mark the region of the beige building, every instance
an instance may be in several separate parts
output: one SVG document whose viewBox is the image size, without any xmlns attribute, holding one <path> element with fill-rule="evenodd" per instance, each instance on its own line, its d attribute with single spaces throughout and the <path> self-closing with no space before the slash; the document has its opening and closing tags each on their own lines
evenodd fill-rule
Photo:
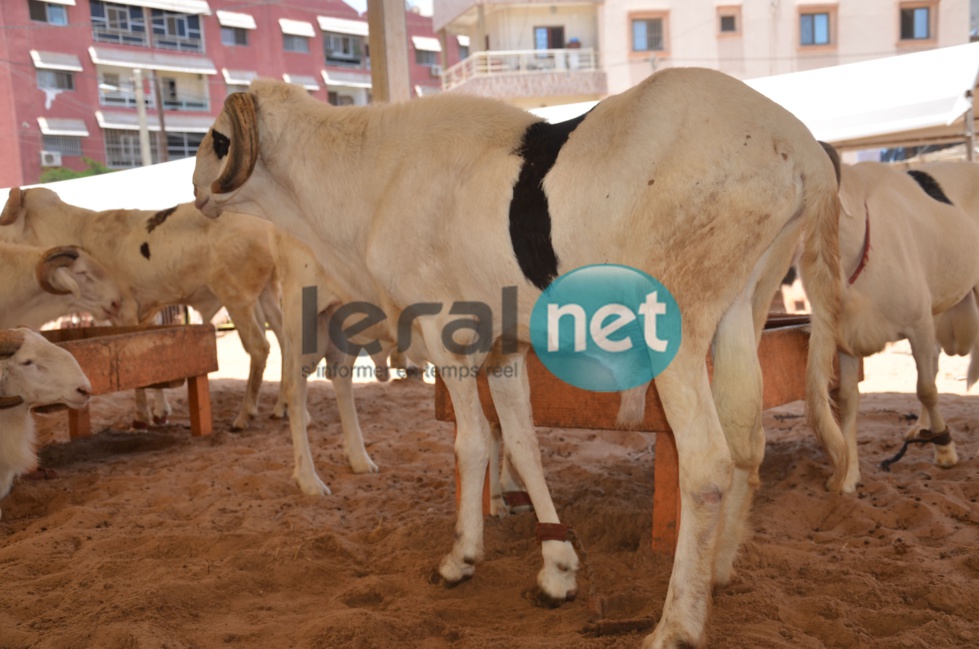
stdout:
<svg viewBox="0 0 979 649">
<path fill-rule="evenodd" d="M 497 97 L 528 108 L 591 100 L 628 89 L 658 69 L 675 66 L 700 66 L 714 68 L 744 79 L 812 69 L 970 42 L 970 0 L 703 0 L 606 0 L 602 3 L 579 0 L 434 0 L 434 27 L 444 41 L 459 39 L 469 43 L 468 58 L 442 72 L 444 90 Z"/>
</svg>

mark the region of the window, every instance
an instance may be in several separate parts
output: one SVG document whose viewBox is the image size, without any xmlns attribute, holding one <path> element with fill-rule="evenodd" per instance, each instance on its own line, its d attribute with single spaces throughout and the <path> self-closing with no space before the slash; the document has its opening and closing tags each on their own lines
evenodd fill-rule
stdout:
<svg viewBox="0 0 979 649">
<path fill-rule="evenodd" d="M 632 52 L 665 51 L 665 39 L 664 20 L 661 18 L 651 18 L 647 19 L 632 19 Z"/>
<path fill-rule="evenodd" d="M 283 40 L 284 50 L 290 52 L 309 53 L 308 38 L 289 34 L 283 34 Z"/>
<path fill-rule="evenodd" d="M 82 156 L 81 141 L 82 137 L 68 136 L 42 135 L 43 139 L 42 150 L 50 152 L 57 152 L 64 156 Z"/>
<path fill-rule="evenodd" d="M 732 15 L 722 15 L 720 18 L 720 33 L 732 33 L 737 32 L 736 17 Z"/>
<path fill-rule="evenodd" d="M 439 64 L 438 57 L 438 52 L 415 49 L 415 58 L 416 64 L 428 66 L 434 66 Z"/>
<path fill-rule="evenodd" d="M 100 0 L 91 0 L 91 14 L 94 41 L 144 46 L 148 45 L 145 18 L 143 8 L 139 7 L 107 3 Z"/>
<path fill-rule="evenodd" d="M 830 34 L 830 17 L 829 13 L 802 13 L 800 16 L 800 44 L 804 46 L 823 45 L 827 45 L 831 43 Z"/>
<path fill-rule="evenodd" d="M 75 90 L 73 73 L 62 71 L 41 69 L 37 71 L 37 78 L 38 88 L 42 89 L 63 90 Z"/>
<path fill-rule="evenodd" d="M 245 29 L 233 27 L 221 27 L 221 41 L 223 45 L 236 46 L 247 46 L 248 42 L 247 34 L 247 30 Z"/>
<path fill-rule="evenodd" d="M 204 51 L 199 15 L 189 15 L 154 9 L 152 9 L 152 28 L 154 45 L 162 49 L 168 49 L 180 51 L 200 52 Z"/>
<path fill-rule="evenodd" d="M 57 25 L 68 25 L 66 6 L 57 4 L 51 4 L 38 0 L 28 0 L 30 17 L 32 21 L 42 22 Z"/>
<path fill-rule="evenodd" d="M 194 133 L 172 132 L 168 131 L 166 135 L 167 141 L 167 152 L 170 160 L 193 157 L 196 153 L 205 135 L 204 133 Z"/>
<path fill-rule="evenodd" d="M 354 35 L 324 32 L 323 36 L 324 42 L 324 56 L 326 63 L 331 65 L 352 66 L 360 67 L 363 56 L 363 42 L 362 37 Z"/>
<path fill-rule="evenodd" d="M 226 89 L 227 94 L 229 95 L 236 92 L 247 92 L 249 88 L 249 85 L 233 84 L 227 84 Z"/>
<path fill-rule="evenodd" d="M 106 157 L 106 165 L 111 168 L 130 168 L 142 166 L 138 131 L 134 130 L 105 129 L 104 133 Z M 159 157 L 157 149 L 157 137 L 150 137 L 151 157 L 154 163 L 159 162 Z"/>
<path fill-rule="evenodd" d="M 928 40 L 933 38 L 932 29 L 932 8 L 929 6 L 903 6 L 900 11 L 900 40 L 905 41 Z"/>
<path fill-rule="evenodd" d="M 460 61 L 464 60 L 470 56 L 470 47 L 467 45 L 459 45 L 459 53 Z"/>
<path fill-rule="evenodd" d="M 564 26 L 550 26 L 548 27 L 534 27 L 534 48 L 539 50 L 542 49 L 563 49 L 565 44 L 564 35 Z"/>
<path fill-rule="evenodd" d="M 328 94 L 328 103 L 335 106 L 349 106 L 354 105 L 354 97 L 347 95 L 341 95 L 336 92 L 330 91 Z"/>
</svg>

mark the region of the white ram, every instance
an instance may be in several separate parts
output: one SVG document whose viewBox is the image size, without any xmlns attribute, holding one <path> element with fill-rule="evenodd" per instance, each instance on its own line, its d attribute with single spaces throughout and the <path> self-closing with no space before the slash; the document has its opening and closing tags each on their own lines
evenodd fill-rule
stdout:
<svg viewBox="0 0 979 649">
<path fill-rule="evenodd" d="M 115 324 L 132 325 L 148 321 L 160 308 L 174 304 L 187 304 L 200 311 L 206 323 L 225 305 L 251 361 L 249 377 L 242 406 L 233 424 L 233 429 L 245 429 L 250 418 L 257 414 L 257 401 L 269 348 L 265 333 L 266 320 L 281 341 L 281 321 L 278 286 L 269 246 L 270 224 L 250 216 L 219 224 L 204 217 L 189 203 L 157 212 L 142 210 L 108 210 L 98 212 L 64 203 L 56 193 L 46 188 L 13 189 L 0 216 L 0 238 L 38 245 L 80 245 L 98 258 L 136 303 L 138 312 L 116 318 Z M 136 419 L 139 428 L 148 423 L 150 415 L 139 392 Z M 156 398 L 153 416 L 158 422 L 169 415 L 169 405 L 161 398 Z M 280 399 L 275 411 L 281 415 L 283 406 Z"/>
<path fill-rule="evenodd" d="M 843 341 L 852 353 L 840 353 L 840 381 L 839 400 L 842 426 L 849 453 L 848 471 L 842 489 L 852 493 L 861 479 L 856 438 L 856 424 L 859 401 L 858 377 L 860 358 L 880 352 L 887 343 L 908 338 L 917 369 L 917 394 L 922 406 L 918 422 L 907 433 L 908 438 L 941 436 L 949 431 L 938 407 L 938 394 L 935 381 L 939 353 L 935 340 L 950 354 L 967 354 L 974 348 L 979 322 L 973 290 L 979 283 L 979 165 L 970 163 L 931 163 L 906 171 L 887 164 L 867 162 L 842 168 L 840 250 L 843 267 L 849 278 L 842 295 L 841 329 Z M 946 444 L 935 444 L 935 462 L 941 466 L 952 466 L 958 461 L 955 446 L 949 436 Z"/>
<path fill-rule="evenodd" d="M 0 330 L 0 500 L 9 493 L 14 478 L 36 466 L 35 433 L 30 408 L 41 405 L 64 404 L 72 408 L 82 408 L 90 400 L 91 384 L 72 355 L 29 328 Z"/>
<path fill-rule="evenodd" d="M 293 311 L 289 316 L 299 323 L 302 316 L 301 292 L 304 286 L 318 286 L 321 300 L 336 294 L 309 248 L 265 221 L 248 216 L 219 223 L 205 218 L 190 205 L 154 213 L 131 210 L 94 212 L 65 203 L 49 189 L 13 189 L 8 199 L 0 223 L 13 229 L 7 235 L 44 240 L 78 237 L 94 238 L 101 229 L 113 244 L 101 244 L 107 264 L 121 277 L 138 304 L 139 315 L 123 321 L 122 325 L 145 321 L 160 306 L 185 300 L 209 320 L 223 304 L 227 306 L 252 361 L 245 401 L 234 427 L 244 427 L 255 406 L 268 349 L 261 323 L 268 321 L 279 339 L 284 358 L 299 359 L 302 332 L 295 333 L 294 356 L 283 336 L 280 311 L 280 286 L 287 291 L 286 303 Z M 350 368 L 355 359 L 334 350 L 330 351 L 333 379 L 344 436 L 344 448 L 351 468 L 359 474 L 378 470 L 366 452 L 355 409 Z M 303 492 L 311 495 L 329 492 L 313 465 L 302 417 L 292 417 L 291 427 L 297 450 L 294 477 Z M 283 380 L 280 398 L 273 413 L 281 418 L 285 413 L 285 395 L 291 384 Z M 303 360 L 311 367 L 327 353 L 325 346 Z M 386 366 L 387 345 L 374 359 L 379 368 Z M 291 406 L 305 413 L 305 392 Z M 146 407 L 139 392 L 140 412 Z"/>
<path fill-rule="evenodd" d="M 0 300 L 0 329 L 18 326 L 38 327 L 63 315 L 84 312 L 91 313 L 97 320 L 106 320 L 119 315 L 123 297 L 117 285 L 102 266 L 84 251 L 70 246 L 48 248 L 0 242 L 0 286 L 4 287 Z"/>
<path fill-rule="evenodd" d="M 441 367 L 480 366 L 487 360 L 507 371 L 488 375 L 509 458 L 525 483 L 541 526 L 544 564 L 537 581 L 544 595 L 559 602 L 576 595 L 577 556 L 562 529 L 545 482 L 533 424 L 525 365 L 531 307 L 557 275 L 590 264 L 617 263 L 647 272 L 671 290 L 684 315 L 678 355 L 655 381 L 679 451 L 682 515 L 674 566 L 661 620 L 645 647 L 703 646 L 712 584 L 727 582 L 764 449 L 758 330 L 801 235 L 806 235 L 801 266 L 814 311 L 808 370 L 808 412 L 837 469 L 831 484 L 837 488 L 846 472 L 847 451 L 828 404 L 840 286 L 837 185 L 831 160 L 802 124 L 786 111 L 733 78 L 708 70 L 674 69 L 661 72 L 623 94 L 606 99 L 581 118 L 550 126 L 521 109 L 483 98 L 447 94 L 396 105 L 335 108 L 280 82 L 255 81 L 246 93 L 233 93 L 198 151 L 194 182 L 198 208 L 213 218 L 225 211 L 262 215 L 312 246 L 343 298 L 370 302 L 386 312 L 390 339 L 397 339 L 395 323 L 416 304 L 499 303 L 504 288 L 517 287 L 518 351 L 451 353 L 441 337 L 459 318 L 449 309 L 411 319 L 410 355 Z M 481 409 L 474 375 L 443 375 L 457 418 L 456 454 L 461 482 L 455 540 L 437 574 L 450 585 L 471 576 L 483 553 L 482 485 L 488 461 L 490 428 Z M 503 331 L 502 312 L 493 311 L 490 342 L 499 341 Z M 713 394 L 704 361 L 713 339 L 715 345 Z M 473 329 L 454 342 L 483 349 Z"/>
</svg>

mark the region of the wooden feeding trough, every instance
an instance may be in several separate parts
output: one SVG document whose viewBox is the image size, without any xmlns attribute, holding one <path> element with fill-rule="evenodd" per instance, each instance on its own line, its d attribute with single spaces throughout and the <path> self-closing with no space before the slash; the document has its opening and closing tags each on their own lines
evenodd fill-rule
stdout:
<svg viewBox="0 0 979 649">
<path fill-rule="evenodd" d="M 93 396 L 140 388 L 176 387 L 186 379 L 192 432 L 195 437 L 212 433 L 211 409 L 207 374 L 218 369 L 214 328 L 210 325 L 178 325 L 168 326 L 91 327 L 42 331 L 46 339 L 71 352 L 91 382 Z M 69 425 L 71 439 L 91 435 L 90 413 L 87 407 L 80 410 L 69 410 Z"/>
<path fill-rule="evenodd" d="M 620 394 L 591 392 L 574 387 L 558 379 L 546 369 L 538 358 L 531 351 L 527 360 L 535 426 L 562 428 L 614 429 L 620 402 Z M 805 373 L 808 349 L 808 316 L 769 316 L 759 348 L 764 384 L 764 410 L 803 399 L 805 395 Z M 676 545 L 680 512 L 678 456 L 673 436 L 665 417 L 654 381 L 647 391 L 645 417 L 638 431 L 656 433 L 652 527 L 652 548 L 657 552 L 672 554 Z M 439 379 L 436 383 L 435 406 L 437 420 L 456 421 L 446 386 Z M 498 422 L 485 376 L 479 377 L 479 392 L 484 411 L 491 422 Z M 484 487 L 483 505 L 486 513 L 489 507 L 488 482 Z M 708 371 L 712 370 L 711 360 L 708 356 Z"/>
</svg>

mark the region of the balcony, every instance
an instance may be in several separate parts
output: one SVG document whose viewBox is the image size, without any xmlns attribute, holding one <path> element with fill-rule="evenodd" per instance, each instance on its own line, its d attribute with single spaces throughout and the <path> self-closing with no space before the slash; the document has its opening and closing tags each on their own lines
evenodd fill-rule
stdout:
<svg viewBox="0 0 979 649">
<path fill-rule="evenodd" d="M 443 90 L 501 98 L 558 96 L 565 95 L 603 95 L 606 91 L 605 73 L 598 67 L 598 55 L 592 48 L 569 49 L 503 50 L 477 52 L 443 72 L 442 79 Z"/>
<path fill-rule="evenodd" d="M 131 81 L 123 81 L 116 85 L 105 83 L 99 83 L 99 100 L 101 106 L 133 108 L 137 106 L 135 86 Z M 208 112 L 210 108 L 208 99 L 202 96 L 190 96 L 164 91 L 162 100 L 165 110 L 199 111 Z M 150 88 L 144 93 L 144 103 L 147 109 L 156 109 L 155 95 Z"/>
</svg>

